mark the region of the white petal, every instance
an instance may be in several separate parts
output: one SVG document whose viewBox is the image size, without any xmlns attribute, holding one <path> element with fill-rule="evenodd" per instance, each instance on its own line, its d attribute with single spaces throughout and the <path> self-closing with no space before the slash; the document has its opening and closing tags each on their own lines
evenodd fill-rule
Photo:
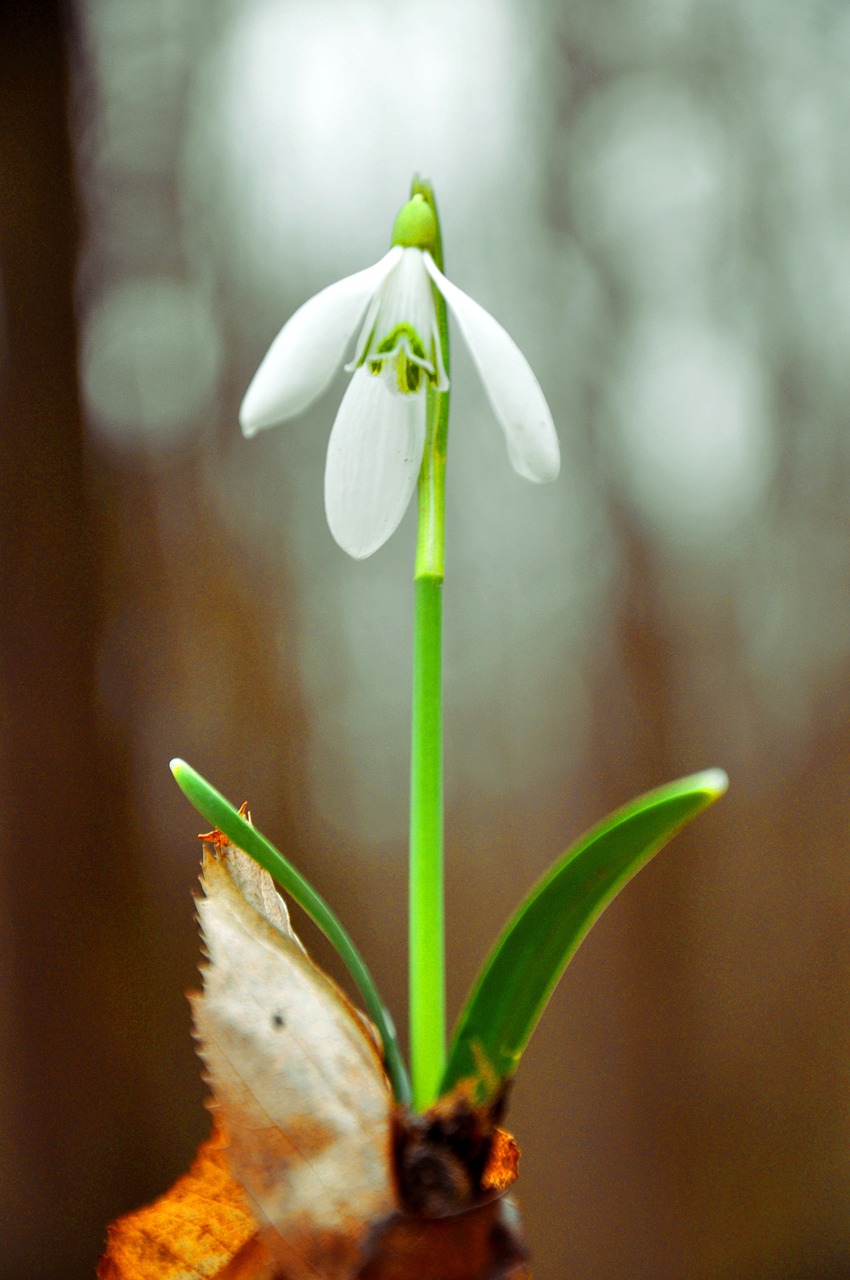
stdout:
<svg viewBox="0 0 850 1280">
<path fill-rule="evenodd" d="M 251 436 L 261 429 L 272 426 L 303 411 L 327 386 L 341 362 L 348 342 L 358 325 L 370 299 L 399 259 L 402 249 L 397 245 L 375 265 L 328 286 L 298 309 L 276 337 L 247 390 L 240 411 L 240 422 L 244 436 Z"/>
<path fill-rule="evenodd" d="M 371 555 L 390 537 L 402 519 L 414 489 L 421 464 L 425 435 L 425 394 L 399 395 L 388 387 L 383 377 L 372 375 L 364 365 L 355 372 L 338 411 L 329 442 L 325 475 L 325 506 L 329 526 L 337 543 L 354 558 L 361 559 Z"/>
<path fill-rule="evenodd" d="M 511 464 L 521 476 L 539 483 L 555 480 L 560 470 L 560 451 L 551 413 L 539 384 L 525 357 L 504 329 L 488 312 L 445 277 L 426 252 L 426 267 L 456 319 L 475 363 L 494 413 L 504 431 Z"/>
</svg>

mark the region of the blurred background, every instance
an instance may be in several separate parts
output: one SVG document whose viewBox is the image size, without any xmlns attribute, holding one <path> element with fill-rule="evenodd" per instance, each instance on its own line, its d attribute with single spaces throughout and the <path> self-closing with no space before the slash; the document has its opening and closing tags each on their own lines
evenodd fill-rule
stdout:
<svg viewBox="0 0 850 1280">
<path fill-rule="evenodd" d="M 850 6 L 842 0 L 446 0 L 409 5 L 366 0 L 11 0 L 0 7 L 0 1204 L 0 1275 L 14 1280 L 81 1280 L 92 1275 L 107 1221 L 166 1190 L 208 1128 L 184 992 L 196 984 L 199 952 L 193 913 L 201 823 L 172 782 L 166 762 L 181 754 L 254 818 L 343 914 L 405 1032 L 405 867 L 413 519 L 371 561 L 352 563 L 334 545 L 322 515 L 323 454 L 345 376 L 301 419 L 246 443 L 235 425 L 241 395 L 276 330 L 307 295 L 381 257 L 414 170 L 433 179 L 442 211 L 448 273 L 501 319 L 531 359 L 558 422 L 564 464 L 557 484 L 538 490 L 515 477 L 471 363 L 455 342 L 446 597 L 448 918 L 452 1015 L 493 937 L 527 885 L 585 828 L 637 792 L 711 764 L 728 769 L 732 790 L 641 875 L 598 925 L 568 971 L 521 1066 L 509 1119 L 523 1149 L 520 1193 L 539 1280 L 833 1280 L 850 1275 L 850 525 Z M 339 976 L 330 948 L 299 923 L 316 957 Z"/>
</svg>

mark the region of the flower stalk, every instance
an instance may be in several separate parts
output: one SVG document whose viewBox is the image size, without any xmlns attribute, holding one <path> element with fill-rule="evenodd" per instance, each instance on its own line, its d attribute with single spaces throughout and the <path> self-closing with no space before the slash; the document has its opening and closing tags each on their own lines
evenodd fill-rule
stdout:
<svg viewBox="0 0 850 1280">
<path fill-rule="evenodd" d="M 415 580 L 409 869 L 409 971 L 410 1059 L 414 1108 L 423 1110 L 435 1100 L 446 1060 L 443 838 L 442 683 L 442 580 L 428 575 Z"/>
<path fill-rule="evenodd" d="M 409 871 L 409 990 L 411 1070 L 414 1107 L 421 1111 L 436 1099 L 444 1069 L 446 1046 L 442 708 L 442 592 L 444 576 L 445 520 L 445 478 L 450 390 L 428 386 L 425 442 L 418 482 L 418 525 L 414 579 L 414 642 L 412 718 Z M 444 270 L 438 214 L 430 186 L 415 178 L 411 194 L 414 200 L 427 202 L 434 215 L 434 238 L 431 251 L 438 268 Z M 433 287 L 444 370 L 450 373 L 447 313 L 444 299 Z"/>
</svg>

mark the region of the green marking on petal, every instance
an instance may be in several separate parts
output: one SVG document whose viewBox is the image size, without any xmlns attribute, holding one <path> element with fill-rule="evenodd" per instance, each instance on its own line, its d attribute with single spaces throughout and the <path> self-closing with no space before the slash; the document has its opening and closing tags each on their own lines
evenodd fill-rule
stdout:
<svg viewBox="0 0 850 1280">
<path fill-rule="evenodd" d="M 404 394 L 416 394 L 420 388 L 422 370 L 420 366 L 407 359 L 405 353 L 401 352 L 396 361 L 397 388 Z"/>
<path fill-rule="evenodd" d="M 400 323 L 394 327 L 390 333 L 380 341 L 375 351 L 376 355 L 393 352 L 400 344 L 406 340 L 411 355 L 427 364 L 427 359 L 424 344 L 419 336 L 412 326 L 406 323 Z"/>
<path fill-rule="evenodd" d="M 408 323 L 398 323 L 366 358 L 369 370 L 375 376 L 382 374 L 386 363 L 390 361 L 394 365 L 398 392 L 405 394 L 416 394 L 420 390 L 423 375 L 435 385 L 438 378 L 435 362 L 428 360 L 424 344 L 416 330 Z"/>
</svg>

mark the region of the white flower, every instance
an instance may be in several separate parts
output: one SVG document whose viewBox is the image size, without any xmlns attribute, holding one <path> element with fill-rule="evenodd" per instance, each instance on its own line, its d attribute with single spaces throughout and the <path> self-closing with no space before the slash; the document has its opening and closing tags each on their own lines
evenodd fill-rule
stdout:
<svg viewBox="0 0 850 1280">
<path fill-rule="evenodd" d="M 298 414 L 314 401 L 330 382 L 361 319 L 362 325 L 353 360 L 346 368 L 354 373 L 338 411 L 329 442 L 325 476 L 325 506 L 330 530 L 341 547 L 357 559 L 369 556 L 383 544 L 399 524 L 415 487 L 424 448 L 427 383 L 442 391 L 448 387 L 441 351 L 432 282 L 442 294 L 464 336 L 493 410 L 504 431 L 510 462 L 519 475 L 537 483 L 554 480 L 560 467 L 559 448 L 551 413 L 533 372 L 515 343 L 492 316 L 444 277 L 427 250 L 396 244 L 377 264 L 329 286 L 302 306 L 278 334 L 249 387 L 240 410 L 241 427 L 246 437 Z"/>
</svg>

